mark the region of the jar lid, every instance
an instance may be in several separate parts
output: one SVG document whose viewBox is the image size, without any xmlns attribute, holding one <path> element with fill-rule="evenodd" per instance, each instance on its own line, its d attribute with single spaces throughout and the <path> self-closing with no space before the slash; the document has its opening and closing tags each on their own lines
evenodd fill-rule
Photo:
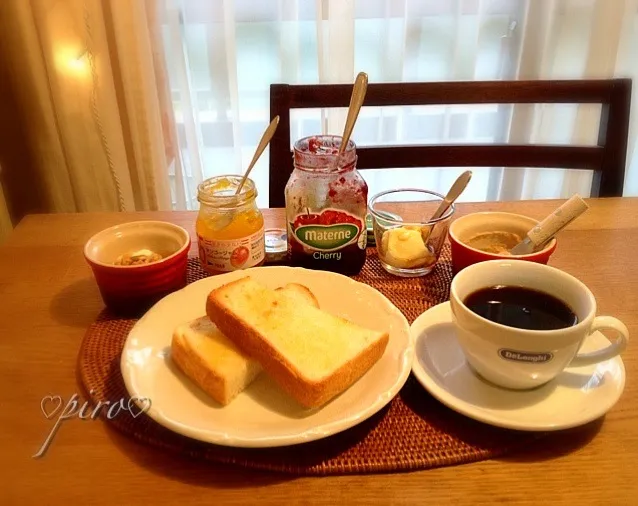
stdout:
<svg viewBox="0 0 638 506">
<path fill-rule="evenodd" d="M 287 255 L 287 233 L 285 229 L 279 228 L 265 229 L 265 247 L 266 263 L 283 261 Z"/>
</svg>

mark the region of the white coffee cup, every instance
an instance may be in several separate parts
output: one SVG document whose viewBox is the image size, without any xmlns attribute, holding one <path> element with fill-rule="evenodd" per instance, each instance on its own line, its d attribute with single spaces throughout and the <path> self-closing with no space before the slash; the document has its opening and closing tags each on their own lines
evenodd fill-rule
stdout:
<svg viewBox="0 0 638 506">
<path fill-rule="evenodd" d="M 593 364 L 613 358 L 623 352 L 626 347 L 629 336 L 628 328 L 618 319 L 608 316 L 596 316 L 596 301 L 591 291 L 578 279 L 554 267 L 521 260 L 492 260 L 471 265 L 457 274 L 452 281 L 450 292 L 450 301 L 458 340 L 469 364 L 479 375 L 496 385 L 512 389 L 528 389 L 540 386 L 552 380 L 566 368 Z M 556 330 L 529 330 L 506 326 L 487 319 L 470 310 L 463 302 L 474 291 L 499 285 L 526 287 L 550 294 L 566 303 L 578 318 L 576 325 Z M 603 328 L 617 332 L 617 339 L 605 348 L 589 353 L 579 353 L 582 343 L 592 333 Z"/>
</svg>

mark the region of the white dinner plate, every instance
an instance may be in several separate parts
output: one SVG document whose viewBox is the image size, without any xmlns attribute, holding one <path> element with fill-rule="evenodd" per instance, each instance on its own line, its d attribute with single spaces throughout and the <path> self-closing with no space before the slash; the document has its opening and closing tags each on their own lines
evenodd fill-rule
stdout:
<svg viewBox="0 0 638 506">
<path fill-rule="evenodd" d="M 529 431 L 550 431 L 570 428 L 588 423 L 604 415 L 617 401 L 623 392 L 625 381 L 625 369 L 620 357 L 588 366 L 568 368 L 551 382 L 533 390 L 517 391 L 500 388 L 477 376 L 468 365 L 456 337 L 450 304 L 446 302 L 433 307 L 415 320 L 411 327 L 415 343 L 415 356 L 412 371 L 422 386 L 441 402 L 450 408 L 473 419 L 504 428 Z M 589 352 L 609 346 L 609 342 L 601 332 L 595 332 L 588 337 L 581 348 L 582 352 Z"/>
<path fill-rule="evenodd" d="M 356 425 L 379 411 L 398 393 L 410 374 L 413 357 L 413 348 L 408 321 L 400 311 L 383 295 L 372 287 L 335 273 L 288 267 L 270 266 L 249 269 L 202 279 L 162 299 L 137 322 L 127 338 L 121 358 L 121 371 L 130 396 L 150 399 L 149 416 L 163 426 L 180 434 L 206 442 L 235 447 L 270 447 L 296 444 L 324 438 Z M 204 315 L 206 298 L 210 291 L 216 287 L 247 275 L 272 288 L 293 282 L 305 285 L 315 294 L 322 309 L 364 326 L 389 332 L 390 338 L 382 358 L 357 382 L 342 394 L 321 408 L 313 410 L 304 409 L 282 391 L 264 372 L 243 392 L 224 408 L 218 404 L 181 373 L 171 361 L 170 346 L 173 329 L 180 324 Z"/>
</svg>

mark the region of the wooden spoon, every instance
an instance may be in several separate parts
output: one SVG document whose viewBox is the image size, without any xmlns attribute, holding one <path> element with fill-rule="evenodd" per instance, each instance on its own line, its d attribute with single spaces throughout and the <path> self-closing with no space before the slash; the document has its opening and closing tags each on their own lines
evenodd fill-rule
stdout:
<svg viewBox="0 0 638 506">
<path fill-rule="evenodd" d="M 589 207 L 585 201 L 577 194 L 575 194 L 552 213 L 530 230 L 528 232 L 523 240 L 510 250 L 511 255 L 525 255 L 530 254 L 541 249 L 560 231 L 586 211 Z"/>
</svg>

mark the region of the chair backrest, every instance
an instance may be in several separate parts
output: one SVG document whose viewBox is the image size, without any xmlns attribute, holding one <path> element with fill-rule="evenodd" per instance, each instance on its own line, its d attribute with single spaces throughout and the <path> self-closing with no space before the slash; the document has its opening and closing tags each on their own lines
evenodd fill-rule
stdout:
<svg viewBox="0 0 638 506">
<path fill-rule="evenodd" d="M 582 169 L 594 171 L 591 195 L 595 197 L 622 196 L 624 180 L 631 95 L 631 79 L 602 80 L 522 81 L 402 83 L 370 83 L 363 106 L 398 106 L 476 104 L 540 104 L 545 103 L 602 104 L 597 146 L 525 145 L 501 144 L 479 145 L 413 145 L 366 147 L 357 147 L 357 169 L 423 167 L 513 167 Z M 272 84 L 270 88 L 270 117 L 280 116 L 279 126 L 270 144 L 269 181 L 269 207 L 281 207 L 285 206 L 284 189 L 293 168 L 290 135 L 290 109 L 348 107 L 352 88 L 350 84 L 289 85 L 285 84 Z"/>
</svg>

